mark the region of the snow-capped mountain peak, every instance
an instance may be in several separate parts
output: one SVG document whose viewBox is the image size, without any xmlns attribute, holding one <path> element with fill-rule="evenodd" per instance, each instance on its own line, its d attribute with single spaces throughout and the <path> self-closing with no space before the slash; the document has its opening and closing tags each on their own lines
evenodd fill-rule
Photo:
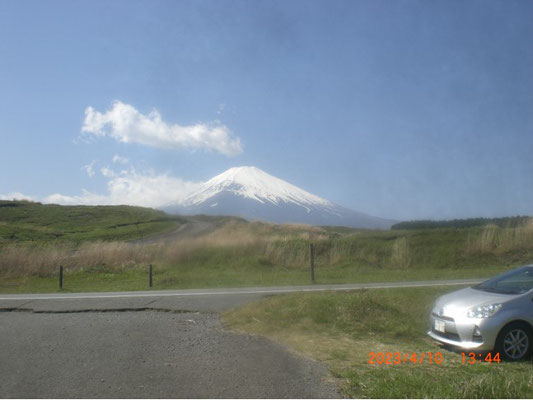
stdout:
<svg viewBox="0 0 533 400">
<path fill-rule="evenodd" d="M 189 215 L 205 214 L 210 215 L 228 215 L 237 216 L 253 220 L 260 220 L 281 223 L 293 222 L 320 225 L 338 225 L 362 228 L 369 228 L 388 229 L 394 221 L 371 216 L 355 211 L 350 210 L 308 192 L 281 179 L 275 177 L 255 167 L 245 166 L 230 169 L 202 184 L 197 190 L 186 197 L 164 207 L 167 212 Z"/>
<path fill-rule="evenodd" d="M 200 204 L 206 201 L 210 198 L 222 192 L 228 192 L 241 197 L 255 200 L 261 203 L 271 203 L 278 206 L 282 203 L 292 203 L 307 208 L 307 206 L 318 205 L 327 207 L 333 205 L 331 202 L 312 194 L 289 183 L 273 176 L 253 166 L 243 166 L 231 168 L 221 174 L 216 176 L 203 184 L 201 188 L 196 192 L 187 197 L 182 204 L 188 206 Z"/>
</svg>

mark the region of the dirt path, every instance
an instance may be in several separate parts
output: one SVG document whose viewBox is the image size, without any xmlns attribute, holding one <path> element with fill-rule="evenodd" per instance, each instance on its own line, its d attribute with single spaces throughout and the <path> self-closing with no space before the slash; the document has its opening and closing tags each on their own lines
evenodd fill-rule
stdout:
<svg viewBox="0 0 533 400">
<path fill-rule="evenodd" d="M 180 226 L 175 230 L 168 233 L 159 234 L 136 240 L 130 241 L 130 243 L 137 244 L 149 244 L 165 242 L 170 242 L 188 238 L 192 238 L 207 234 L 211 232 L 215 229 L 215 224 L 207 221 L 201 221 L 192 219 Z"/>
</svg>

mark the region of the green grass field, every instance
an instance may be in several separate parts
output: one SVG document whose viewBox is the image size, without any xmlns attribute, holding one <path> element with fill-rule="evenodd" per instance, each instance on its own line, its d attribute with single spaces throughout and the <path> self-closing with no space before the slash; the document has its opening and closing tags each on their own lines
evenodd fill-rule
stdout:
<svg viewBox="0 0 533 400">
<path fill-rule="evenodd" d="M 154 264 L 154 289 L 261 286 L 310 284 L 309 243 L 315 244 L 316 283 L 343 283 L 465 278 L 485 278 L 522 264 L 533 262 L 533 222 L 507 228 L 489 225 L 481 227 L 377 231 L 289 224 L 279 225 L 248 221 L 230 217 L 195 217 L 213 223 L 215 230 L 203 236 L 167 243 L 133 244 L 124 241 L 174 229 L 186 220 L 154 210 L 136 207 L 66 207 L 23 202 L 0 202 L 0 292 L 9 293 L 58 291 L 58 265 L 65 267 L 64 291 L 142 290 L 147 288 L 147 265 Z"/>
<path fill-rule="evenodd" d="M 382 289 L 333 293 L 293 294 L 273 297 L 253 303 L 223 315 L 224 324 L 229 328 L 239 331 L 266 336 L 287 345 L 299 353 L 325 363 L 340 386 L 345 396 L 363 398 L 533 398 L 533 361 L 490 363 L 464 364 L 461 354 L 443 349 L 432 342 L 426 335 L 429 312 L 437 296 L 455 289 L 448 288 L 424 288 Z M 369 364 L 369 352 L 400 353 L 402 361 L 397 365 Z M 428 352 L 442 354 L 442 362 L 438 365 L 428 361 Z M 417 361 L 403 363 L 403 355 L 408 354 L 410 359 L 414 352 L 417 356 Z M 426 353 L 425 360 L 420 363 L 422 353 Z"/>
<path fill-rule="evenodd" d="M 138 239 L 153 234 L 175 229 L 184 219 L 167 215 L 163 212 L 147 208 L 127 206 L 61 206 L 52 204 L 46 205 L 25 201 L 0 201 L 0 246 L 17 243 L 28 243 L 37 244 L 65 242 L 78 243 L 85 241 L 102 240 L 106 241 Z"/>
</svg>

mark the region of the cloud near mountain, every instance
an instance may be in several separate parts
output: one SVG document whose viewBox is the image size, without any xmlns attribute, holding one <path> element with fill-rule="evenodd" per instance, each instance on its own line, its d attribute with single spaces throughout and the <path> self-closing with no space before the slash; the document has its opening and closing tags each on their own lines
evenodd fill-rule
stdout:
<svg viewBox="0 0 533 400">
<path fill-rule="evenodd" d="M 117 171 L 104 166 L 100 171 L 102 175 L 108 179 L 107 186 L 107 194 L 96 194 L 83 189 L 81 194 L 75 195 L 52 194 L 42 199 L 43 202 L 67 205 L 119 205 L 123 204 L 157 208 L 177 199 L 184 197 L 199 187 L 199 183 L 188 181 L 166 174 L 156 174 L 152 171 L 140 173 L 132 167 L 125 170 Z"/>
<path fill-rule="evenodd" d="M 86 108 L 84 122 L 81 130 L 83 134 L 98 137 L 109 136 L 123 143 L 136 143 L 151 147 L 166 149 L 200 149 L 214 151 L 227 156 L 232 156 L 242 153 L 243 149 L 240 139 L 234 136 L 226 126 L 217 123 L 213 124 L 200 123 L 193 125 L 180 125 L 175 123 L 171 124 L 163 121 L 161 114 L 155 109 L 146 115 L 141 113 L 133 106 L 116 100 L 110 109 L 104 112 L 99 112 L 90 106 Z"/>
</svg>

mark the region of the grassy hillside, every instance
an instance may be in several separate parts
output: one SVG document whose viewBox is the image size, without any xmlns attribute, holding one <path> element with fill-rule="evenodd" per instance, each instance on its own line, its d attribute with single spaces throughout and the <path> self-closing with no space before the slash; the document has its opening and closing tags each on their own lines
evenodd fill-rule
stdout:
<svg viewBox="0 0 533 400">
<path fill-rule="evenodd" d="M 57 290 L 57 269 L 60 264 L 66 267 L 64 290 L 78 291 L 109 290 L 137 290 L 146 289 L 147 264 L 154 264 L 154 289 L 247 286 L 261 286 L 310 283 L 309 262 L 309 242 L 315 243 L 315 274 L 317 283 L 336 283 L 458 278 L 484 278 L 521 264 L 533 263 L 533 221 L 513 228 L 503 228 L 491 225 L 483 227 L 427 229 L 399 231 L 371 231 L 300 225 L 279 225 L 245 221 L 240 219 L 202 217 L 215 225 L 216 229 L 206 235 L 168 243 L 136 244 L 114 241 L 94 241 L 81 243 L 74 248 L 57 241 L 38 246 L 21 243 L 0 247 L 0 291 L 20 292 L 25 291 L 41 292 Z"/>
<path fill-rule="evenodd" d="M 175 217 L 171 217 L 163 212 L 147 208 L 126 206 L 73 206 L 45 205 L 38 203 L 23 201 L 0 201 L 0 246 L 14 243 L 33 242 L 43 243 L 56 242 L 72 242 L 79 243 L 85 241 L 103 240 L 107 241 L 136 239 L 148 235 L 173 229 L 181 220 Z"/>
</svg>

